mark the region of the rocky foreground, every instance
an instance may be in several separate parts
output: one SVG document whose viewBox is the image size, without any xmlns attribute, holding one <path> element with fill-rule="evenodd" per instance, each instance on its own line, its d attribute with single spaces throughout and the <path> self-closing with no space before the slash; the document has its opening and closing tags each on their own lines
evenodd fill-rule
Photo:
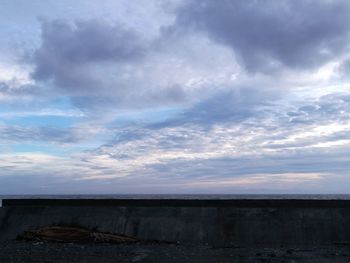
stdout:
<svg viewBox="0 0 350 263">
<path fill-rule="evenodd" d="M 222 262 L 250 262 L 295 263 L 299 262 L 312 263 L 334 262 L 341 263 L 350 262 L 350 246 L 347 244 L 341 244 L 318 248 L 301 249 L 295 248 L 258 248 L 254 249 L 233 247 L 193 246 L 179 244 L 145 243 L 119 244 L 106 244 L 102 243 L 88 244 L 63 243 L 39 241 L 11 241 L 0 243 L 0 263 L 25 262 L 25 263 L 58 262 L 75 262 L 94 263 L 99 262 L 103 263 L 116 262 L 188 262 L 192 263 L 199 262 L 213 262 L 217 263 Z"/>
</svg>

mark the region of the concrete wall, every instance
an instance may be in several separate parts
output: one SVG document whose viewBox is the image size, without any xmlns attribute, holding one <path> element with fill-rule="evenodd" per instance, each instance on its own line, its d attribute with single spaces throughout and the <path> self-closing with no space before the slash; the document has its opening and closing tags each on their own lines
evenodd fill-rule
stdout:
<svg viewBox="0 0 350 263">
<path fill-rule="evenodd" d="M 100 231 L 123 234 L 144 239 L 169 241 L 187 243 L 196 243 L 209 244 L 217 246 L 238 246 L 242 247 L 255 246 L 278 246 L 282 245 L 299 246 L 310 246 L 350 241 L 350 201 L 318 202 L 307 200 L 269 201 L 236 201 L 224 203 L 201 200 L 197 203 L 186 203 L 186 201 L 179 201 L 172 203 L 146 203 L 129 201 L 115 205 L 101 201 L 99 204 L 87 205 L 89 202 L 72 205 L 65 203 L 37 203 L 33 206 L 26 202 L 14 204 L 4 202 L 4 207 L 0 209 L 0 240 L 14 239 L 17 235 L 26 230 L 59 224 L 77 224 L 91 229 L 96 228 Z"/>
</svg>

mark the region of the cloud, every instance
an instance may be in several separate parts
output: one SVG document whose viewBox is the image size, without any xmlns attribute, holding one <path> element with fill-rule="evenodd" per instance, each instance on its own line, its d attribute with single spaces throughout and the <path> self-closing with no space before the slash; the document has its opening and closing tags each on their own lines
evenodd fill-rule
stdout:
<svg viewBox="0 0 350 263">
<path fill-rule="evenodd" d="M 166 89 L 151 84 L 146 91 L 142 82 L 144 78 L 144 60 L 150 51 L 148 42 L 135 32 L 124 28 L 120 25 L 114 25 L 93 20 L 87 21 L 79 21 L 72 24 L 67 22 L 54 20 L 50 22 L 42 22 L 42 45 L 34 52 L 33 59 L 35 70 L 32 76 L 37 81 L 45 83 L 53 83 L 60 92 L 72 97 L 73 102 L 78 106 L 85 109 L 95 109 L 102 106 L 122 105 L 126 101 L 130 107 L 136 107 L 144 101 L 160 101 L 169 99 L 174 101 L 181 100 L 183 96 L 182 88 L 172 82 Z"/>
<path fill-rule="evenodd" d="M 3 142 L 11 142 L 16 143 L 28 141 L 27 142 L 47 141 L 61 143 L 65 142 L 66 143 L 80 140 L 71 134 L 66 130 L 57 128 L 49 127 L 34 128 L 34 127 L 28 128 L 30 127 L 10 126 L 0 125 L 0 129 L 1 133 L 0 140 Z"/>
<path fill-rule="evenodd" d="M 345 79 L 347 81 L 349 78 L 350 80 L 350 59 L 348 59 L 342 62 L 338 68 L 338 74 L 339 74 L 341 78 Z"/>
<path fill-rule="evenodd" d="M 195 104 L 189 108 L 181 115 L 174 119 L 170 119 L 166 124 L 182 125 L 186 123 L 194 124 L 195 122 L 205 126 L 209 126 L 221 123 L 238 123 L 253 117 L 258 118 L 264 111 L 264 107 L 271 106 L 277 100 L 281 98 L 281 94 L 280 91 L 273 88 L 267 88 L 263 86 L 252 87 L 246 86 L 241 87 L 235 87 L 226 90 L 222 90 Z"/>
<path fill-rule="evenodd" d="M 36 87 L 33 85 L 16 85 L 18 84 L 13 85 L 12 83 L 6 82 L 0 82 L 0 102 L 4 105 L 8 104 L 9 105 L 13 105 L 13 107 L 19 106 L 17 103 L 22 103 L 20 106 L 21 107 L 30 103 L 30 104 L 35 100 L 39 101 L 43 98 L 43 94 L 46 94 L 39 92 L 40 88 Z"/>
<path fill-rule="evenodd" d="M 349 100 L 350 102 L 350 96 L 348 93 L 340 92 L 335 92 L 325 95 L 324 95 L 309 103 L 303 102 L 303 104 L 295 109 L 287 112 L 288 120 L 291 124 L 295 125 L 299 123 L 321 125 L 325 122 L 331 120 L 340 124 L 345 121 L 349 121 L 349 117 L 347 113 L 350 109 Z"/>
<path fill-rule="evenodd" d="M 317 67 L 330 60 L 348 51 L 350 16 L 349 18 L 350 5 L 348 1 L 315 1 L 311 0 L 305 1 L 224 1 L 218 1 L 203 0 L 199 1 L 186 1 L 182 8 L 177 9 L 177 24 L 168 31 L 188 30 L 201 31 L 217 42 L 231 47 L 248 71 L 255 72 L 265 72 L 278 69 L 283 66 L 295 69 L 305 69 Z"/>
<path fill-rule="evenodd" d="M 216 45 L 199 35 L 168 38 L 161 34 L 151 39 L 145 38 L 135 31 L 122 26 L 109 23 L 102 23 L 94 20 L 71 22 L 53 20 L 42 23 L 41 46 L 34 52 L 33 59 L 34 71 L 32 76 L 36 82 L 47 87 L 53 86 L 58 94 L 69 96 L 75 105 L 82 109 L 90 111 L 96 111 L 100 108 L 155 108 L 161 106 L 181 105 L 199 99 L 218 87 L 226 86 L 233 81 L 238 69 L 237 64 L 227 48 Z"/>
<path fill-rule="evenodd" d="M 56 144 L 57 146 L 62 145 L 72 145 L 77 144 L 90 139 L 94 137 L 98 132 L 103 135 L 103 131 L 101 129 L 97 130 L 96 128 L 81 124 L 78 126 L 68 128 L 53 126 L 55 125 L 37 126 L 11 125 L 0 124 L 0 142 L 5 143 L 18 144 L 28 142 L 34 143 L 41 142 Z"/>
<path fill-rule="evenodd" d="M 160 124 L 141 127 L 126 128 L 116 133 L 115 139 L 86 155 L 87 160 L 97 160 L 101 158 L 115 164 L 120 170 L 116 174 L 125 173 L 131 176 L 136 173 L 146 177 L 158 177 L 164 179 L 183 180 L 187 182 L 218 181 L 240 178 L 247 181 L 252 177 L 260 176 L 259 182 L 270 182 L 271 175 L 278 174 L 279 181 L 283 182 L 283 176 L 288 175 L 285 180 L 294 180 L 298 182 L 322 180 L 324 174 L 327 178 L 337 173 L 345 174 L 349 168 L 348 147 L 350 143 L 349 135 L 350 127 L 350 118 L 348 114 L 348 95 L 336 93 L 306 102 L 302 100 L 292 105 L 278 106 L 281 101 L 274 104 L 258 104 L 253 100 L 254 108 L 248 103 L 244 103 L 248 108 L 237 109 L 238 117 L 232 107 L 232 97 L 225 93 L 217 100 L 213 99 L 189 109 L 174 119 Z M 289 175 L 294 173 L 301 175 L 298 181 L 298 175 L 291 179 Z M 250 114 L 245 114 L 247 109 Z"/>
<path fill-rule="evenodd" d="M 32 56 L 20 66 L 19 59 L 10 59 L 0 65 L 0 95 L 1 107 L 0 142 L 4 146 L 0 153 L 1 182 L 18 185 L 18 190 L 0 185 L 0 191 L 64 192 L 172 192 L 175 187 L 178 192 L 264 191 L 281 192 L 326 191 L 329 184 L 329 189 L 346 191 L 344 182 L 348 182 L 350 134 L 348 71 L 349 13 L 350 4 L 346 1 L 311 0 L 301 1 L 213 1 L 207 0 L 171 1 L 171 7 L 157 0 L 144 7 L 124 1 L 105 5 L 119 7 L 116 19 L 114 9 L 104 11 L 101 5 L 89 4 L 89 12 L 75 9 L 71 14 L 48 13 L 47 19 L 28 26 L 34 30 L 20 36 L 25 40 L 33 39 L 33 43 L 26 42 L 21 49 L 33 51 Z M 104 12 L 110 15 L 102 18 Z"/>
<path fill-rule="evenodd" d="M 89 74 L 89 70 L 93 71 L 94 68 L 89 67 L 96 63 L 121 62 L 126 62 L 139 59 L 144 55 L 145 49 L 145 44 L 139 36 L 131 30 L 127 30 L 120 26 L 116 26 L 96 21 L 83 21 L 77 22 L 73 25 L 66 22 L 56 20 L 51 22 L 42 21 L 42 42 L 41 47 L 34 53 L 34 60 L 36 67 L 33 76 L 36 80 L 44 80 L 51 79 L 58 85 L 63 88 L 70 89 L 77 89 L 81 88 L 86 89 L 90 88 L 99 89 L 97 81 Z"/>
<path fill-rule="evenodd" d="M 0 165 L 4 166 L 2 177 L 13 182 L 21 174 L 34 178 L 39 185 L 47 185 L 40 192 L 51 191 L 55 189 L 52 182 L 66 191 L 74 190 L 63 185 L 72 183 L 80 192 L 91 191 L 95 193 L 103 189 L 119 189 L 123 192 L 162 192 L 166 189 L 181 193 L 188 192 L 194 193 L 220 191 L 229 193 L 229 191 L 302 193 L 309 192 L 347 192 L 342 182 L 348 182 L 347 173 L 349 169 L 350 119 L 347 115 L 339 116 L 340 112 L 347 109 L 347 94 L 331 94 L 309 102 L 299 101 L 300 106 L 289 105 L 283 110 L 275 105 L 264 105 L 265 109 L 261 115 L 252 114 L 240 121 L 234 121 L 230 115 L 220 117 L 208 127 L 205 123 L 205 115 L 198 114 L 204 120 L 180 125 L 146 126 L 134 126 L 114 129 L 115 138 L 97 148 L 63 157 L 51 155 L 21 154 L 0 155 Z M 53 180 L 44 181 L 44 174 L 53 174 Z M 295 116 L 305 121 L 294 122 Z M 38 171 L 36 176 L 29 173 L 34 170 Z M 39 189 L 34 184 L 29 189 Z M 93 189 L 95 183 L 98 187 Z M 215 99 L 211 103 L 216 104 Z"/>
</svg>

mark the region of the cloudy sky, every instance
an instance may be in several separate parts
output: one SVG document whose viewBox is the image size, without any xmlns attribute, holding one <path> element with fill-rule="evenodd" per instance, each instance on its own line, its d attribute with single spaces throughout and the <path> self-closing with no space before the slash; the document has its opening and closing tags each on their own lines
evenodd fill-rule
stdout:
<svg viewBox="0 0 350 263">
<path fill-rule="evenodd" d="M 0 194 L 151 193 L 350 193 L 350 1 L 344 0 L 265 1 L 197 0 L 74 0 L 0 0 Z"/>
</svg>

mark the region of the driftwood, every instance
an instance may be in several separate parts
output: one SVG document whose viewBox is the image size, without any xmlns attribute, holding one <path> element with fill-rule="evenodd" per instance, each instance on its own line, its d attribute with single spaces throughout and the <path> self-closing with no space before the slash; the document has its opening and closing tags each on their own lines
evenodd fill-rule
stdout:
<svg viewBox="0 0 350 263">
<path fill-rule="evenodd" d="M 51 227 L 47 227 L 36 230 L 30 231 L 26 231 L 20 238 L 24 240 L 33 241 L 31 240 L 50 241 L 70 243 L 123 243 L 138 242 L 139 240 L 135 238 L 121 235 L 92 231 L 76 227 L 68 227 L 55 226 Z"/>
</svg>

